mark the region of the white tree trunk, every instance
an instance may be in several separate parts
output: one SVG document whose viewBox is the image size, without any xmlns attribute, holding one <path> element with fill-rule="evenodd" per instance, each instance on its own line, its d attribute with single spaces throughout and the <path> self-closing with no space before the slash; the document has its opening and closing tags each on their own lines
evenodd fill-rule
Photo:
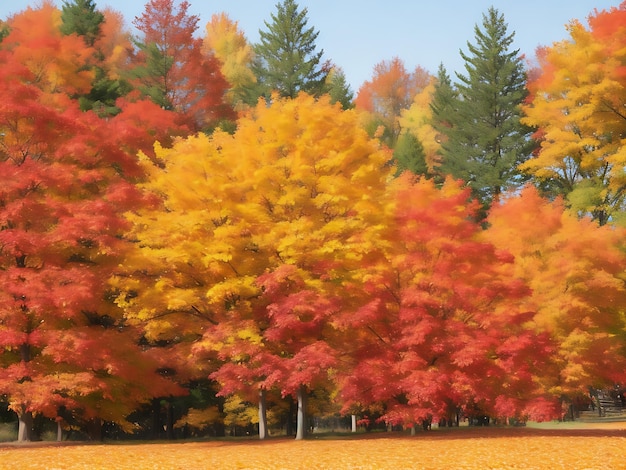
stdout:
<svg viewBox="0 0 626 470">
<path fill-rule="evenodd" d="M 63 436 L 63 432 L 62 425 L 60 420 L 58 420 L 57 423 L 57 441 L 60 442 L 62 441 Z"/>
<path fill-rule="evenodd" d="M 357 432 L 357 422 L 356 415 L 352 414 L 354 415 L 351 415 L 351 421 L 352 425 L 351 430 L 353 433 Z"/>
<path fill-rule="evenodd" d="M 305 386 L 301 385 L 298 390 L 297 395 L 297 427 L 295 440 L 301 440 L 305 438 L 306 432 L 306 393 Z"/>
<path fill-rule="evenodd" d="M 265 390 L 261 389 L 259 392 L 259 439 L 265 439 L 267 436 L 267 420 L 266 403 Z"/>
<path fill-rule="evenodd" d="M 22 406 L 22 411 L 18 415 L 18 436 L 17 438 L 18 442 L 22 442 L 31 441 L 33 436 L 33 417 L 32 412 L 26 411 L 25 406 Z"/>
</svg>

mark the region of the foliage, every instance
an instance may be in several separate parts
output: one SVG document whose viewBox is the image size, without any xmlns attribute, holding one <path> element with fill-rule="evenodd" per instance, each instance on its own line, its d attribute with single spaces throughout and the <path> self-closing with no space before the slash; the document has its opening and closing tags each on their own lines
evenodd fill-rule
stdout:
<svg viewBox="0 0 626 470">
<path fill-rule="evenodd" d="M 535 399 L 543 401 L 543 393 L 535 377 L 550 350 L 548 337 L 525 326 L 533 317 L 517 305 L 529 293 L 523 282 L 512 275 L 511 256 L 480 239 L 481 229 L 473 220 L 477 205 L 468 203 L 469 191 L 448 180 L 439 191 L 431 180 L 419 179 L 415 182 L 408 173 L 393 182 L 394 218 L 381 238 L 385 256 L 369 266 L 363 294 L 358 294 L 362 302 L 342 318 L 342 326 L 350 331 L 349 356 L 356 362 L 347 375 L 339 379 L 344 412 L 382 403 L 384 421 L 395 424 L 420 422 L 428 417 L 445 418 L 458 409 L 469 413 L 475 403 L 492 416 L 524 416 Z"/>
<path fill-rule="evenodd" d="M 624 285 L 624 266 L 626 262 L 623 245 L 624 231 L 606 227 L 599 227 L 588 219 L 578 220 L 575 215 L 565 212 L 562 201 L 550 202 L 542 199 L 536 190 L 527 187 L 518 198 L 509 199 L 501 206 L 493 208 L 488 220 L 491 227 L 485 232 L 485 237 L 499 246 L 506 247 L 515 257 L 515 276 L 526 281 L 533 293 L 523 301 L 522 308 L 534 312 L 534 322 L 538 330 L 548 332 L 557 346 L 555 353 L 541 375 L 542 388 L 556 397 L 564 395 L 573 396 L 590 385 L 601 388 L 625 381 L 626 353 L 624 346 L 624 334 L 626 326 L 622 307 L 626 301 L 626 289 Z"/>
<path fill-rule="evenodd" d="M 276 5 L 276 12 L 271 15 L 271 22 L 265 21 L 265 30 L 259 30 L 260 38 L 259 43 L 254 45 L 255 59 L 252 69 L 256 77 L 257 82 L 256 95 L 268 99 L 272 93 L 277 93 L 282 97 L 295 98 L 301 91 L 317 96 L 327 92 L 326 79 L 331 69 L 325 64 L 321 63 L 324 51 L 317 51 L 315 42 L 319 33 L 313 27 L 307 28 L 308 21 L 306 8 L 300 9 L 295 0 L 284 0 Z"/>
<path fill-rule="evenodd" d="M 88 46 L 94 46 L 95 41 L 100 35 L 100 27 L 104 20 L 104 15 L 96 9 L 96 6 L 93 0 L 64 0 L 63 3 L 61 16 L 62 24 L 60 28 L 61 32 L 66 35 L 75 34 L 82 37 Z"/>
<path fill-rule="evenodd" d="M 456 74 L 460 81 L 457 85 L 458 97 L 452 106 L 440 107 L 436 122 L 449 124 L 440 126 L 437 130 L 443 134 L 441 171 L 466 182 L 472 187 L 474 196 L 487 205 L 498 201 L 502 193 L 519 185 L 521 177 L 517 166 L 529 157 L 532 149 L 529 145 L 530 129 L 521 123 L 521 106 L 527 94 L 525 86 L 526 76 L 518 50 L 509 51 L 515 33 L 508 34 L 503 15 L 492 7 L 483 16 L 482 27 L 474 26 L 476 44 L 468 43 L 468 54 L 461 52 L 467 75 Z"/>
<path fill-rule="evenodd" d="M 426 162 L 424 148 L 419 139 L 409 132 L 404 132 L 400 137 L 395 147 L 393 155 L 396 166 L 396 174 L 398 175 L 405 171 L 409 171 L 416 175 L 426 175 L 428 170 Z"/>
<path fill-rule="evenodd" d="M 412 72 L 407 72 L 402 60 L 396 57 L 389 61 L 383 61 L 375 65 L 372 79 L 363 83 L 358 92 L 355 101 L 356 108 L 367 112 L 384 124 L 390 139 L 384 142 L 391 148 L 393 148 L 400 134 L 399 118 L 402 112 L 410 107 L 416 94 L 425 88 L 430 80 L 430 74 L 419 66 Z"/>
<path fill-rule="evenodd" d="M 331 96 L 331 103 L 339 102 L 344 110 L 351 109 L 354 107 L 353 98 L 353 93 L 350 86 L 347 82 L 344 72 L 340 67 L 334 66 L 331 70 L 327 77 L 328 94 Z"/>
<path fill-rule="evenodd" d="M 143 160 L 150 177 L 144 188 L 162 200 L 152 208 L 128 214 L 140 252 L 126 264 L 134 272 L 132 281 L 119 285 L 137 293 L 127 306 L 129 317 L 145 323 L 146 335 L 152 339 L 194 339 L 193 356 L 197 358 L 218 358 L 224 363 L 213 376 L 222 383 L 222 395 L 237 391 L 251 398 L 259 388 L 278 388 L 285 395 L 295 394 L 302 384 L 312 388 L 326 380 L 329 366 L 335 362 L 332 317 L 339 307 L 342 283 L 349 277 L 362 274 L 360 262 L 376 244 L 378 205 L 387 180 L 383 166 L 388 157 L 359 127 L 358 115 L 330 104 L 328 99 L 301 95 L 293 101 L 273 96 L 271 107 L 260 103 L 249 116 L 241 119 L 234 136 L 217 131 L 211 138 L 201 135 L 178 142 L 171 150 L 156 146 L 156 164 Z"/>
<path fill-rule="evenodd" d="M 203 50 L 205 54 L 214 54 L 221 64 L 221 73 L 229 83 L 230 87 L 227 93 L 230 101 L 236 108 L 240 108 L 246 103 L 255 104 L 256 96 L 249 97 L 250 90 L 255 86 L 256 78 L 251 69 L 254 54 L 252 45 L 248 43 L 243 32 L 239 30 L 237 22 L 231 20 L 224 12 L 212 16 L 206 27 L 206 32 L 203 41 Z"/>
<path fill-rule="evenodd" d="M 522 168 L 548 187 L 550 196 L 565 195 L 570 208 L 580 216 L 590 214 L 600 225 L 621 219 L 624 208 L 624 165 L 624 105 L 626 98 L 626 78 L 623 68 L 626 38 L 622 24 L 626 17 L 626 4 L 597 13 L 589 17 L 589 30 L 578 22 L 572 22 L 568 28 L 570 38 L 543 49 L 539 57 L 539 67 L 529 84 L 532 99 L 524 109 L 526 114 L 525 123 L 540 128 L 536 136 L 541 145 L 540 151 L 531 159 L 523 164 Z"/>
<path fill-rule="evenodd" d="M 225 96 L 228 85 L 221 72 L 218 60 L 214 56 L 202 54 L 202 40 L 194 36 L 199 18 L 188 14 L 189 5 L 188 1 L 182 1 L 176 8 L 173 0 L 151 0 L 146 4 L 143 14 L 135 19 L 134 24 L 141 33 L 140 52 L 135 59 L 136 66 L 134 73 L 137 88 L 147 97 L 160 106 L 177 113 L 177 123 L 188 127 L 193 131 L 211 128 L 219 120 L 235 118 L 232 108 L 225 103 Z"/>
<path fill-rule="evenodd" d="M 28 447 L 6 447 L 2 449 L 3 465 L 7 470 L 18 470 L 27 466 L 35 470 L 47 470 L 53 461 L 56 465 L 70 468 L 81 462 L 87 468 L 108 468 L 145 470 L 159 468 L 218 468 L 226 470 L 245 468 L 269 469 L 276 468 L 331 468 L 339 470 L 358 468 L 374 468 L 386 470 L 401 468 L 446 468 L 483 469 L 487 460 L 493 468 L 532 468 L 542 470 L 581 468 L 620 468 L 626 455 L 622 445 L 623 423 L 591 424 L 573 429 L 566 423 L 559 423 L 548 429 L 487 427 L 483 428 L 465 428 L 449 431 L 442 429 L 412 437 L 402 433 L 389 433 L 366 436 L 362 434 L 349 438 L 317 435 L 318 439 L 296 442 L 278 439 L 263 443 L 245 440 L 162 443 L 134 443 L 126 445 L 94 444 L 82 445 L 43 445 Z"/>
</svg>

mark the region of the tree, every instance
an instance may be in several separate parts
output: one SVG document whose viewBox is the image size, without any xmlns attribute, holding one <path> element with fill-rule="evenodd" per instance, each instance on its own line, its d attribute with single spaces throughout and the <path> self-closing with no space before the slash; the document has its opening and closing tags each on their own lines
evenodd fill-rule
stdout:
<svg viewBox="0 0 626 470">
<path fill-rule="evenodd" d="M 459 101 L 459 94 L 444 66 L 440 64 L 435 82 L 431 101 L 429 105 L 431 112 L 430 124 L 435 132 L 435 140 L 438 145 L 436 149 L 437 158 L 433 158 L 434 167 L 438 169 L 441 165 L 442 151 L 441 144 L 448 140 L 447 134 L 453 124 L 451 121 L 456 114 L 456 105 Z"/>
<path fill-rule="evenodd" d="M 429 177 L 434 176 L 434 168 L 438 165 L 439 161 L 440 141 L 439 136 L 432 124 L 432 103 L 436 91 L 437 81 L 433 78 L 429 84 L 421 91 L 415 95 L 412 106 L 407 110 L 402 111 L 399 121 L 403 134 L 410 133 L 417 141 L 422 148 L 422 155 L 419 159 L 420 173 Z M 402 134 L 393 153 L 401 147 Z"/>
<path fill-rule="evenodd" d="M 431 180 L 419 179 L 406 173 L 392 182 L 391 194 L 393 202 L 392 221 L 381 236 L 382 256 L 370 260 L 365 268 L 369 274 L 362 287 L 353 286 L 358 297 L 365 299 L 343 314 L 336 322 L 350 332 L 352 340 L 346 344 L 355 363 L 339 381 L 345 412 L 378 407 L 385 422 L 408 425 L 430 419 L 447 418 L 461 411 L 469 414 L 475 405 L 486 414 L 499 417 L 521 417 L 541 403 L 541 415 L 536 411 L 536 417 L 551 417 L 554 410 L 547 401 L 536 377 L 551 345 L 548 337 L 528 327 L 533 315 L 517 305 L 529 294 L 526 284 L 513 275 L 512 256 L 481 239 L 482 231 L 473 214 L 478 208 L 477 202 L 468 204 L 469 191 L 448 178 L 440 190 Z"/>
<path fill-rule="evenodd" d="M 441 171 L 467 182 L 473 190 L 474 195 L 487 206 L 498 201 L 502 193 L 519 185 L 522 181 L 518 165 L 530 156 L 532 146 L 529 140 L 530 129 L 521 123 L 521 106 L 527 94 L 525 86 L 526 76 L 519 50 L 509 51 L 515 33 L 508 34 L 504 17 L 492 6 L 483 17 L 482 28 L 475 26 L 475 44 L 467 43 L 469 53 L 461 52 L 467 75 L 457 74 L 458 99 L 450 109 L 455 114 L 437 114 L 437 121 L 450 124 L 437 130 L 443 133 Z"/>
<path fill-rule="evenodd" d="M 100 35 L 100 28 L 105 19 L 103 14 L 96 9 L 95 3 L 91 0 L 64 0 L 63 3 L 61 16 L 62 24 L 60 29 L 63 34 L 68 35 L 73 33 L 82 37 L 87 45 L 93 47 L 97 39 Z"/>
<path fill-rule="evenodd" d="M 412 73 L 407 71 L 402 60 L 396 57 L 389 61 L 383 61 L 375 65 L 372 80 L 364 82 L 357 94 L 355 101 L 356 108 L 366 111 L 370 114 L 385 127 L 386 133 L 389 137 L 385 143 L 391 148 L 393 148 L 400 134 L 399 118 L 402 112 L 410 107 L 416 94 L 427 86 L 431 78 L 427 71 L 418 66 Z"/>
<path fill-rule="evenodd" d="M 138 175 L 139 169 L 132 153 L 125 153 L 109 137 L 110 128 L 92 113 L 81 113 L 76 104 L 62 93 L 53 94 L 39 89 L 33 72 L 18 62 L 22 55 L 3 49 L 0 53 L 0 81 L 7 95 L 0 106 L 0 167 L 5 180 L 0 194 L 0 281 L 4 287 L 0 295 L 0 366 L 3 372 L 0 379 L 0 392 L 19 419 L 18 440 L 32 439 L 32 417 L 37 414 L 71 424 L 99 423 L 101 419 L 118 423 L 127 431 L 133 428 L 124 418 L 140 403 L 156 393 L 177 393 L 178 388 L 155 373 L 159 363 L 148 357 L 139 349 L 137 332 L 125 324 L 121 310 L 112 302 L 116 293 L 108 287 L 107 279 L 121 263 L 126 244 L 122 236 L 127 226 L 121 212 L 136 206 L 140 200 L 129 179 Z"/>
<path fill-rule="evenodd" d="M 568 28 L 570 39 L 542 49 L 539 54 L 539 66 L 529 83 L 531 98 L 525 108 L 525 123 L 539 128 L 536 136 L 541 146 L 533 158 L 524 163 L 521 168 L 532 176 L 541 186 L 546 186 L 551 196 L 563 195 L 574 212 L 582 216 L 589 214 L 600 224 L 623 219 L 625 191 L 624 168 L 626 161 L 623 156 L 625 120 L 622 110 L 626 101 L 625 82 L 622 66 L 626 36 L 619 23 L 626 18 L 626 5 L 589 16 L 589 30 L 578 22 L 572 22 Z"/>
<path fill-rule="evenodd" d="M 122 56 L 128 59 L 130 46 L 128 38 L 130 34 L 122 32 L 123 20 L 115 12 L 108 10 L 103 13 L 97 10 L 95 4 L 90 0 L 74 0 L 74 3 L 64 2 L 61 18 L 62 22 L 60 29 L 63 34 L 68 35 L 75 34 L 83 38 L 87 46 L 93 47 L 93 55 L 82 67 L 93 72 L 93 81 L 89 93 L 80 94 L 77 98 L 83 111 L 94 109 L 100 116 L 110 116 L 118 113 L 119 109 L 116 105 L 116 100 L 131 91 L 130 84 L 114 69 L 109 70 L 111 64 L 107 63 L 112 55 L 116 56 L 118 63 L 125 61 L 118 59 Z M 112 45 L 111 40 L 115 41 Z"/>
<path fill-rule="evenodd" d="M 139 91 L 157 104 L 178 114 L 180 124 L 186 125 L 193 131 L 210 130 L 222 120 L 234 119 L 234 111 L 224 102 L 228 84 L 221 73 L 218 60 L 214 56 L 202 54 L 202 40 L 193 36 L 197 28 L 198 16 L 188 14 L 189 5 L 188 1 L 182 1 L 176 8 L 173 0 L 149 0 L 141 16 L 135 18 L 134 24 L 143 36 L 139 44 L 140 52 L 136 59 L 137 66 L 134 73 Z"/>
<path fill-rule="evenodd" d="M 349 277 L 366 275 L 359 264 L 377 245 L 379 207 L 388 174 L 383 167 L 389 156 L 361 130 L 357 114 L 330 104 L 328 96 L 316 99 L 304 93 L 293 100 L 273 96 L 271 107 L 259 103 L 250 115 L 242 118 L 233 136 L 218 131 L 211 138 L 201 135 L 178 142 L 170 150 L 157 146 L 155 163 L 143 159 L 150 176 L 144 188 L 161 199 L 156 206 L 129 215 L 140 252 L 126 264 L 134 275 L 120 283 L 120 287 L 137 294 L 127 304 L 129 317 L 145 322 L 146 335 L 151 338 L 193 339 L 193 356 L 222 387 L 222 395 L 238 394 L 251 401 L 273 390 L 298 399 L 301 410 L 298 437 L 304 436 L 304 407 L 306 395 L 315 388 L 329 386 L 328 367 L 336 362 L 333 316 L 340 308 L 342 285 Z"/>
<path fill-rule="evenodd" d="M 426 175 L 428 171 L 425 156 L 424 148 L 418 138 L 411 133 L 407 131 L 400 136 L 393 152 L 393 156 L 396 166 L 396 174 L 398 175 L 405 171 L 409 171 L 416 175 Z"/>
<path fill-rule="evenodd" d="M 249 97 L 250 90 L 254 88 L 256 79 L 251 69 L 254 56 L 253 47 L 248 42 L 244 34 L 238 28 L 238 23 L 231 20 L 224 12 L 212 16 L 206 27 L 206 32 L 203 41 L 203 50 L 205 54 L 213 54 L 221 63 L 221 73 L 230 85 L 228 96 L 235 108 L 240 108 L 247 103 L 254 105 L 256 97 Z"/>
<path fill-rule="evenodd" d="M 613 227 L 600 227 L 589 218 L 578 219 L 576 215 L 566 210 L 562 199 L 551 201 L 542 198 L 536 189 L 528 186 L 519 195 L 492 209 L 488 219 L 489 229 L 483 233 L 486 239 L 497 246 L 506 248 L 514 257 L 515 271 L 512 275 L 525 281 L 531 289 L 531 295 L 521 301 L 520 308 L 534 312 L 535 327 L 551 335 L 555 346 L 539 378 L 545 391 L 557 399 L 576 396 L 587 390 L 589 386 L 601 388 L 624 382 L 626 359 L 624 347 L 624 326 L 623 307 L 626 301 L 626 291 L 623 280 L 624 253 L 623 248 L 624 233 L 621 229 Z"/>
<path fill-rule="evenodd" d="M 353 99 L 354 95 L 350 86 L 347 82 L 344 71 L 339 67 L 333 66 L 327 78 L 328 92 L 331 98 L 331 103 L 339 102 L 344 110 L 351 109 L 354 107 Z"/>
<path fill-rule="evenodd" d="M 256 97 L 262 96 L 268 99 L 272 93 L 276 92 L 282 97 L 295 98 L 301 90 L 317 97 L 327 92 L 326 80 L 331 68 L 321 62 L 324 51 L 317 51 L 315 42 L 319 33 L 313 27 L 307 28 L 308 21 L 306 8 L 300 9 L 295 0 L 285 0 L 276 5 L 276 13 L 271 15 L 271 22 L 265 21 L 266 30 L 259 30 L 260 42 L 254 46 L 255 58 L 252 68 L 257 80 L 257 86 Z"/>
<path fill-rule="evenodd" d="M 36 86 L 45 92 L 75 96 L 89 92 L 94 73 L 85 69 L 85 65 L 93 54 L 93 49 L 87 46 L 83 40 L 77 36 L 65 36 L 60 32 L 61 20 L 61 13 L 51 2 L 45 1 L 36 9 L 29 8 L 10 18 L 9 23 L 11 32 L 4 40 L 2 44 L 5 49 L 10 50 L 14 60 L 28 68 L 32 74 L 32 79 Z"/>
</svg>

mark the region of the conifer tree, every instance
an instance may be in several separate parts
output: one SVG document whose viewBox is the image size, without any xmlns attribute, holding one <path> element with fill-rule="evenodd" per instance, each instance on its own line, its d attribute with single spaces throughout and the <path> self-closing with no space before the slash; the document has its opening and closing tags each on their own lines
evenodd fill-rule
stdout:
<svg viewBox="0 0 626 470">
<path fill-rule="evenodd" d="M 483 17 L 482 27 L 475 26 L 475 44 L 467 43 L 469 53 L 460 52 L 465 62 L 466 75 L 456 74 L 459 82 L 456 86 L 459 96 L 454 96 L 444 76 L 440 76 L 439 95 L 433 103 L 438 129 L 442 134 L 442 161 L 440 169 L 444 173 L 463 180 L 472 187 L 473 193 L 486 206 L 499 199 L 501 193 L 521 182 L 521 174 L 516 167 L 530 156 L 531 147 L 529 143 L 530 129 L 520 123 L 521 111 L 520 106 L 527 95 L 525 70 L 518 50 L 510 50 L 515 33 L 508 33 L 504 17 L 492 6 Z"/>
<path fill-rule="evenodd" d="M 104 63 L 106 58 L 98 43 L 102 35 L 101 27 L 106 20 L 105 14 L 97 10 L 94 0 L 65 0 L 62 7 L 61 17 L 62 23 L 59 30 L 65 35 L 77 34 L 82 37 L 86 45 L 95 49 L 89 64 L 85 64 L 85 68 L 92 69 L 94 74 L 91 90 L 87 93 L 76 97 L 83 111 L 93 110 L 102 116 L 109 116 L 117 114 L 119 110 L 115 103 L 117 99 L 131 91 L 131 87 L 125 80 L 118 78 L 112 78 Z"/>
<path fill-rule="evenodd" d="M 345 74 L 341 68 L 334 66 L 328 76 L 327 80 L 328 88 L 328 92 L 331 98 L 331 103 L 340 103 L 345 110 L 354 108 L 354 94 L 349 84 L 346 79 Z"/>
<path fill-rule="evenodd" d="M 100 26 L 104 20 L 104 15 L 96 9 L 95 3 L 91 0 L 65 0 L 63 3 L 61 17 L 62 23 L 61 28 L 61 32 L 67 35 L 75 33 L 84 38 L 86 45 L 93 46 L 100 33 Z"/>
<path fill-rule="evenodd" d="M 427 175 L 428 169 L 425 156 L 424 147 L 417 137 L 410 132 L 405 131 L 399 137 L 394 150 L 393 155 L 396 165 L 396 176 L 407 170 L 417 175 Z"/>
<path fill-rule="evenodd" d="M 272 22 L 265 21 L 266 30 L 260 30 L 260 42 L 254 46 L 256 57 L 252 69 L 257 79 L 257 85 L 255 91 L 256 96 L 264 96 L 268 98 L 273 91 L 278 92 L 280 96 L 294 98 L 301 90 L 317 97 L 327 91 L 326 79 L 329 73 L 329 68 L 327 64 L 322 63 L 323 50 L 317 51 L 315 42 L 319 33 L 312 27 L 307 28 L 308 21 L 306 8 L 300 9 L 295 0 L 285 0 L 276 5 L 277 11 L 271 15 Z"/>
</svg>

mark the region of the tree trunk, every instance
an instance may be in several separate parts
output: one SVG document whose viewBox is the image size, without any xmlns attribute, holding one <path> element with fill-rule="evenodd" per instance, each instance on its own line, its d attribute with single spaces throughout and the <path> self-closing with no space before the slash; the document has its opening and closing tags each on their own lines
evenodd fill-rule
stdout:
<svg viewBox="0 0 626 470">
<path fill-rule="evenodd" d="M 264 389 L 260 389 L 259 394 L 259 439 L 266 439 L 267 435 L 267 421 L 266 398 Z"/>
<path fill-rule="evenodd" d="M 294 402 L 294 401 L 291 395 L 288 395 L 287 398 L 289 405 L 288 414 L 286 422 L 286 435 L 289 436 L 294 435 L 293 424 L 293 416 L 295 411 Z"/>
<path fill-rule="evenodd" d="M 61 442 L 63 439 L 63 430 L 61 420 L 57 420 L 57 442 Z"/>
<path fill-rule="evenodd" d="M 101 418 L 98 417 L 90 419 L 87 423 L 86 430 L 90 440 L 93 441 L 103 441 L 103 436 L 102 432 L 103 424 Z"/>
<path fill-rule="evenodd" d="M 296 435 L 295 440 L 301 440 L 305 438 L 306 432 L 306 393 L 305 386 L 301 385 L 298 389 L 297 396 L 297 416 L 296 431 Z"/>
<path fill-rule="evenodd" d="M 351 430 L 354 434 L 355 433 L 357 432 L 357 422 L 356 415 L 352 414 L 354 415 L 351 415 L 351 421 L 352 425 Z"/>
<path fill-rule="evenodd" d="M 173 410 L 173 404 L 168 400 L 166 407 L 166 439 L 170 440 L 174 440 L 174 431 L 173 427 L 174 423 Z"/>
<path fill-rule="evenodd" d="M 33 424 L 34 424 L 32 412 L 26 410 L 26 408 L 23 404 L 21 407 L 21 411 L 18 415 L 18 436 L 17 438 L 18 442 L 22 442 L 31 441 L 33 438 Z"/>
<path fill-rule="evenodd" d="M 161 406 L 160 399 L 155 397 L 152 401 L 152 407 L 151 416 L 152 414 L 151 438 L 154 440 L 158 439 L 161 433 L 161 418 L 160 420 Z"/>
</svg>

